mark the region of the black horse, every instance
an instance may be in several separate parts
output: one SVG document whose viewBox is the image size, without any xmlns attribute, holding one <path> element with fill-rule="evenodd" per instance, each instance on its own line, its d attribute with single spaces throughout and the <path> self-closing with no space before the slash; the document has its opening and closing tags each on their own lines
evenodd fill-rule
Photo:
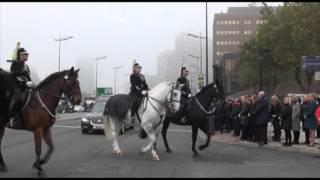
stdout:
<svg viewBox="0 0 320 180">
<path fill-rule="evenodd" d="M 199 127 L 207 136 L 207 139 L 205 144 L 199 146 L 199 149 L 202 150 L 208 147 L 210 142 L 211 136 L 208 131 L 209 127 L 208 115 L 215 113 L 208 110 L 210 105 L 212 101 L 220 100 L 224 99 L 224 94 L 223 88 L 220 82 L 216 80 L 216 82 L 209 84 L 201 89 L 201 91 L 196 94 L 191 103 L 190 110 L 184 115 L 187 120 L 186 124 L 181 123 L 181 116 L 177 115 L 176 116 L 168 114 L 165 119 L 162 130 L 162 135 L 163 139 L 166 149 L 166 151 L 170 153 L 171 151 L 168 144 L 166 136 L 167 132 L 170 122 L 180 125 L 192 125 L 192 149 L 195 157 L 199 155 L 195 147 Z"/>
</svg>

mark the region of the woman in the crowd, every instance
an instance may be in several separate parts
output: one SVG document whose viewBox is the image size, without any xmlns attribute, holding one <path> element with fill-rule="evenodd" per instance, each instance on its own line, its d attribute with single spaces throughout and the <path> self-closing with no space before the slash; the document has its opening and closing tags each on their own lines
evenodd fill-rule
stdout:
<svg viewBox="0 0 320 180">
<path fill-rule="evenodd" d="M 300 104 L 297 97 L 295 96 L 293 96 L 291 100 L 292 108 L 292 130 L 294 135 L 294 139 L 293 143 L 295 144 L 299 144 L 300 130 L 300 121 L 301 109 Z"/>
<path fill-rule="evenodd" d="M 285 133 L 285 143 L 283 145 L 287 146 L 291 146 L 292 145 L 291 138 L 292 120 L 292 108 L 289 102 L 289 97 L 285 97 L 284 100 L 284 105 L 283 109 L 281 113 L 281 128 L 284 129 Z"/>
<path fill-rule="evenodd" d="M 248 114 L 250 110 L 250 107 L 249 96 L 242 96 L 241 99 L 242 104 L 242 108 L 240 114 L 239 114 L 241 121 L 241 140 L 247 140 L 248 134 Z"/>
<path fill-rule="evenodd" d="M 308 146 L 311 147 L 312 147 L 316 144 L 314 144 L 315 134 L 315 130 L 317 126 L 315 114 L 315 112 L 317 104 L 316 100 L 311 96 L 307 96 L 307 103 L 306 110 L 304 114 L 305 121 L 304 124 L 304 128 L 309 130 L 309 138 L 310 142 Z"/>
<path fill-rule="evenodd" d="M 273 140 L 277 142 L 280 142 L 281 134 L 280 119 L 281 107 L 282 107 L 280 99 L 275 95 L 274 94 L 271 98 L 271 106 L 270 113 L 271 121 L 273 125 L 274 133 Z"/>
</svg>

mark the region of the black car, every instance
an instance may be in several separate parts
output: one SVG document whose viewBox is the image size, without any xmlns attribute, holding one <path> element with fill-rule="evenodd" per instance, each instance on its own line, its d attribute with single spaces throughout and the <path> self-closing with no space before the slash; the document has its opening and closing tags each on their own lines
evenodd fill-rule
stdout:
<svg viewBox="0 0 320 180">
<path fill-rule="evenodd" d="M 97 99 L 95 103 L 88 114 L 81 118 L 81 132 L 85 134 L 91 132 L 98 131 L 102 131 L 104 130 L 103 113 L 105 106 L 109 98 L 110 97 L 105 97 Z"/>
<path fill-rule="evenodd" d="M 104 120 L 103 113 L 107 102 L 111 96 L 106 96 L 108 97 L 103 96 L 105 97 L 97 98 L 95 103 L 89 113 L 85 115 L 85 116 L 81 118 L 81 132 L 84 134 L 100 131 L 100 132 L 104 132 Z M 133 127 L 134 126 L 129 126 L 123 123 L 123 125 L 119 133 L 122 134 L 128 129 L 130 128 L 131 130 Z"/>
</svg>

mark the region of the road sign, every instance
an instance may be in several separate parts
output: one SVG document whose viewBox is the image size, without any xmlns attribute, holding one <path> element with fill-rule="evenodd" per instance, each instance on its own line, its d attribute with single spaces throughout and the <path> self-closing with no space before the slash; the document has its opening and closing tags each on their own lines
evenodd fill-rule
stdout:
<svg viewBox="0 0 320 180">
<path fill-rule="evenodd" d="M 199 74 L 198 77 L 198 88 L 201 89 L 204 85 L 204 75 L 203 74 Z"/>
<path fill-rule="evenodd" d="M 320 80 L 320 72 L 315 72 L 315 80 L 318 81 Z"/>
<path fill-rule="evenodd" d="M 306 57 L 308 56 L 303 56 L 302 59 L 302 68 L 303 70 L 307 70 L 320 71 L 320 56 L 314 56 L 310 57 L 312 56 Z"/>
<path fill-rule="evenodd" d="M 99 96 L 106 96 L 114 94 L 111 92 L 113 92 L 112 87 L 99 87 L 101 88 L 97 88 L 96 93 L 97 98 Z"/>
</svg>

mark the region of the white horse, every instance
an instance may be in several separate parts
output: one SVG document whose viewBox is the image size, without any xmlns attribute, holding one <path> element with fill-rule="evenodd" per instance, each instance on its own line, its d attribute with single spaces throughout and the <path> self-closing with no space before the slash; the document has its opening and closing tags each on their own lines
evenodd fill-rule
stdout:
<svg viewBox="0 0 320 180">
<path fill-rule="evenodd" d="M 166 108 L 169 107 L 173 112 L 177 112 L 180 107 L 180 100 L 181 94 L 180 85 L 177 89 L 173 83 L 167 82 L 162 82 L 149 91 L 147 96 L 142 102 L 138 110 L 138 113 L 141 120 L 141 124 L 140 125 L 147 134 L 150 140 L 149 144 L 141 149 L 141 153 L 145 153 L 147 151 L 151 149 L 151 153 L 153 157 L 153 160 L 159 160 L 159 157 L 156 151 L 155 146 L 157 139 L 159 133 L 162 127 L 164 118 L 166 117 Z M 122 156 L 122 152 L 119 146 L 117 137 L 121 126 L 120 120 L 130 121 L 130 117 L 131 111 L 128 111 L 124 119 L 122 119 L 108 115 L 105 115 L 104 121 L 105 135 L 108 140 L 113 142 L 113 153 L 118 156 Z"/>
</svg>

